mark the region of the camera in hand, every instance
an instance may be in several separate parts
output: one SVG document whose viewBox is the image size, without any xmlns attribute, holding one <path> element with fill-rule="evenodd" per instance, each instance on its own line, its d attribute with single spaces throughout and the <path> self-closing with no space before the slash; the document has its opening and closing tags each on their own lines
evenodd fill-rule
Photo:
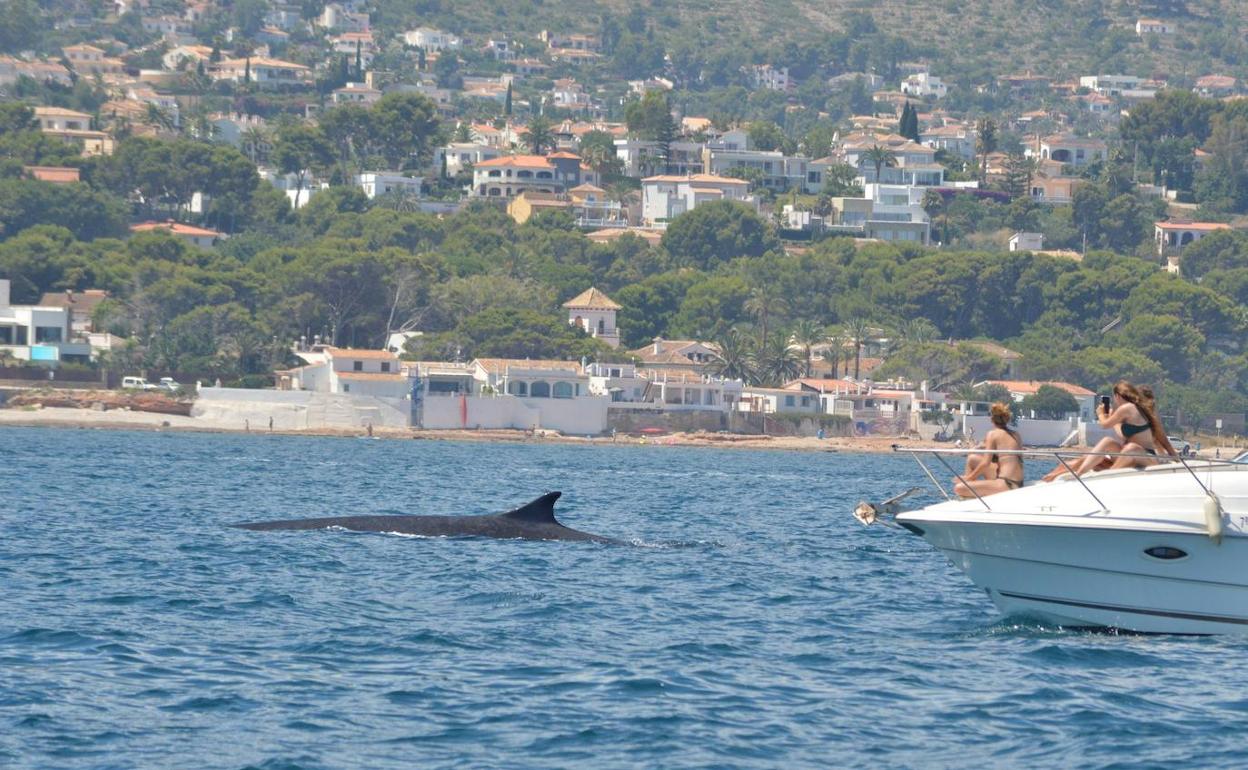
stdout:
<svg viewBox="0 0 1248 770">
<path fill-rule="evenodd" d="M 1111 408 L 1111 400 L 1110 396 L 1106 395 L 1102 395 L 1100 398 L 1101 404 L 1105 414 L 1109 415 Z"/>
</svg>

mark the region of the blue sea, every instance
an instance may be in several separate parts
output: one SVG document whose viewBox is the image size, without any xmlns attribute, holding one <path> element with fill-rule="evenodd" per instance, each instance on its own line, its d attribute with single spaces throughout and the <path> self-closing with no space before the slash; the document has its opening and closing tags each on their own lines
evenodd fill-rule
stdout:
<svg viewBox="0 0 1248 770">
<path fill-rule="evenodd" d="M 0 439 L 0 768 L 361 768 L 1244 767 L 1248 746 L 1236 725 L 1248 718 L 1247 640 L 1069 632 L 1000 617 L 980 591 L 920 540 L 898 530 L 862 527 L 848 515 L 855 502 L 926 481 L 906 457 L 628 446 L 581 446 L 6 428 Z M 418 538 L 337 531 L 251 532 L 227 525 L 266 519 L 368 513 L 494 513 L 553 489 L 565 492 L 557 513 L 567 526 L 630 540 L 632 545 Z"/>
</svg>

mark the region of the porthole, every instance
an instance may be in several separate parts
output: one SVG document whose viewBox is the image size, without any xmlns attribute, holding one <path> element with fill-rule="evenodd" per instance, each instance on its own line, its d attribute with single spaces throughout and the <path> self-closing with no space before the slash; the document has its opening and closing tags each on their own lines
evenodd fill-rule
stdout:
<svg viewBox="0 0 1248 770">
<path fill-rule="evenodd" d="M 1144 553 L 1153 558 L 1161 560 L 1175 560 L 1185 558 L 1188 554 L 1184 551 L 1178 548 L 1166 546 L 1156 546 L 1145 549 Z"/>
</svg>

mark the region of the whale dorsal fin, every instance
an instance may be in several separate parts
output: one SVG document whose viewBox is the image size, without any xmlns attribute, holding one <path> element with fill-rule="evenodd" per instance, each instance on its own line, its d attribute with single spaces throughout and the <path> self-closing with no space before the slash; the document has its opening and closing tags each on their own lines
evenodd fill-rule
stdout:
<svg viewBox="0 0 1248 770">
<path fill-rule="evenodd" d="M 561 497 L 561 492 L 555 491 L 546 494 L 517 509 L 501 514 L 505 518 L 532 523 L 559 524 L 554 515 L 554 503 Z"/>
</svg>

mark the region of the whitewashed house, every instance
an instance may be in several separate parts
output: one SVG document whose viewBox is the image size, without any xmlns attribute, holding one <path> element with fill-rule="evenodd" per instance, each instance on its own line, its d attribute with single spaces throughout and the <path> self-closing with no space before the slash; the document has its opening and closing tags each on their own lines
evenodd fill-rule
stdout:
<svg viewBox="0 0 1248 770">
<path fill-rule="evenodd" d="M 18 360 L 55 366 L 59 362 L 87 362 L 91 355 L 91 347 L 88 341 L 73 332 L 71 310 L 66 306 L 11 305 L 11 284 L 9 279 L 0 279 L 0 350 L 6 351 Z"/>
<path fill-rule="evenodd" d="M 578 327 L 590 335 L 605 342 L 613 348 L 618 348 L 621 343 L 616 325 L 616 314 L 622 307 L 596 288 L 591 287 L 562 305 L 568 312 L 568 324 Z"/>
</svg>

